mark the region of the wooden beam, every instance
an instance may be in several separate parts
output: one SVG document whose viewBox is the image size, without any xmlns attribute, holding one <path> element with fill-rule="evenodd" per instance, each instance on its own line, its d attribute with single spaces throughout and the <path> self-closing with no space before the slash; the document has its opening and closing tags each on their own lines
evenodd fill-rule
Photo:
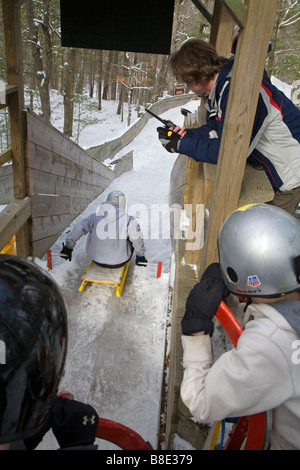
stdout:
<svg viewBox="0 0 300 470">
<path fill-rule="evenodd" d="M 243 0 L 220 0 L 221 2 L 227 9 L 236 23 L 238 24 L 241 29 L 245 27 L 247 16 L 247 8 L 242 1 Z"/>
<path fill-rule="evenodd" d="M 268 45 L 271 34 L 276 7 L 276 0 L 250 0 L 245 28 L 240 34 L 235 57 L 227 107 L 217 166 L 216 182 L 212 202 L 200 270 L 200 275 L 207 265 L 218 260 L 217 240 L 220 229 L 227 216 L 237 208 L 243 180 L 251 135 L 263 73 Z"/>
<path fill-rule="evenodd" d="M 12 93 L 7 94 L 7 102 L 9 106 L 11 130 L 11 144 L 13 164 L 14 190 L 15 198 L 22 199 L 26 196 L 25 183 L 24 148 L 23 134 L 22 111 L 24 107 L 23 94 L 23 76 L 22 53 L 21 30 L 20 13 L 19 8 L 15 6 L 16 2 L 8 0 L 2 0 L 6 55 L 7 77 L 8 86 L 7 91 L 11 91 Z"/>
<path fill-rule="evenodd" d="M 0 252 L 11 239 L 23 226 L 26 222 L 30 216 L 31 211 L 30 206 L 30 198 L 26 198 L 21 200 L 14 199 L 4 208 L 0 214 Z"/>
<path fill-rule="evenodd" d="M 191 0 L 192 2 L 197 8 L 204 17 L 209 23 L 210 24 L 212 24 L 213 19 L 213 15 L 209 12 L 207 8 L 201 0 Z"/>
<path fill-rule="evenodd" d="M 11 145 L 13 168 L 14 194 L 15 199 L 23 200 L 26 195 L 25 166 L 24 151 L 24 134 L 22 114 L 24 107 L 23 67 L 21 28 L 20 8 L 21 2 L 18 0 L 2 0 L 3 21 L 4 29 L 6 57 L 7 83 L 11 86 L 17 87 L 15 91 L 7 95 L 7 101 L 10 113 Z M 16 234 L 16 242 L 17 254 L 25 258 L 29 255 L 29 243 L 28 232 L 29 228 L 27 218 L 23 226 L 21 226 Z"/>
<path fill-rule="evenodd" d="M 219 0 L 215 0 L 212 28 L 211 29 L 210 40 L 209 42 L 214 45 L 218 54 L 223 57 L 230 57 L 233 37 L 236 24 L 229 11 Z"/>
<path fill-rule="evenodd" d="M 11 148 L 8 148 L 8 149 L 0 153 L 0 165 L 2 165 L 10 161 L 12 158 Z"/>
</svg>

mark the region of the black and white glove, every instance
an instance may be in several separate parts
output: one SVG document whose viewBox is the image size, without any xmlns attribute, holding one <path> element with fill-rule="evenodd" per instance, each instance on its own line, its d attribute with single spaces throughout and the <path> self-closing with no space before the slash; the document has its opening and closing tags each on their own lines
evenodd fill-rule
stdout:
<svg viewBox="0 0 300 470">
<path fill-rule="evenodd" d="M 97 413 L 93 407 L 87 404 L 61 397 L 57 397 L 52 413 L 52 430 L 58 442 L 61 449 L 79 446 L 91 446 L 95 441 L 99 417 Z"/>
<path fill-rule="evenodd" d="M 178 133 L 172 131 L 172 130 L 162 127 L 158 127 L 157 130 L 159 139 L 164 148 L 170 153 L 179 152 L 179 144 L 181 137 Z"/>
<path fill-rule="evenodd" d="M 71 261 L 72 257 L 72 252 L 73 250 L 65 246 L 62 242 L 63 248 L 60 253 L 60 257 L 65 259 Z"/>
<path fill-rule="evenodd" d="M 136 254 L 136 257 L 135 264 L 139 266 L 146 266 L 147 262 L 148 263 L 147 259 L 143 256 L 137 256 Z"/>
<path fill-rule="evenodd" d="M 95 441 L 99 417 L 97 413 L 93 407 L 75 400 L 57 396 L 54 404 L 47 416 L 40 430 L 31 437 L 23 440 L 27 450 L 34 450 L 42 440 L 44 436 L 51 428 L 56 438 L 61 449 L 83 446 L 92 446 Z"/>
<path fill-rule="evenodd" d="M 228 296 L 229 292 L 226 287 L 221 276 L 220 266 L 219 263 L 213 263 L 205 270 L 199 283 L 194 286 L 189 295 L 186 302 L 186 311 L 181 323 L 183 335 L 191 335 L 191 334 L 203 331 L 211 336 L 213 334 L 214 326 L 212 319 L 213 319 L 222 300 L 223 300 Z"/>
</svg>

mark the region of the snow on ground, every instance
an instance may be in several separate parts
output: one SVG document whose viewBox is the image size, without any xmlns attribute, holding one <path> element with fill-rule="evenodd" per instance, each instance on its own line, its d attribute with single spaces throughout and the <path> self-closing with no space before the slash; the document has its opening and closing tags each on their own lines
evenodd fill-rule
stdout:
<svg viewBox="0 0 300 470">
<path fill-rule="evenodd" d="M 170 173 L 177 156 L 165 151 L 158 140 L 156 129 L 159 123 L 155 118 L 151 118 L 136 139 L 122 151 L 122 155 L 133 149 L 133 170 L 120 176 L 70 225 L 52 247 L 53 253 L 59 253 L 66 235 L 75 223 L 97 209 L 98 205 L 105 200 L 110 191 L 118 189 L 126 193 L 128 212 L 139 220 L 144 237 L 148 262 L 162 261 L 162 276 L 156 279 L 156 266 L 137 267 L 132 260 L 121 297 L 116 298 L 113 286 L 90 285 L 79 293 L 80 278 L 90 261 L 85 252 L 86 237 L 81 238 L 74 249 L 71 263 L 57 256 L 53 256 L 53 268 L 50 272 L 60 286 L 66 299 L 69 311 L 69 344 L 65 375 L 62 380 L 60 389 L 72 392 L 76 399 L 93 405 L 101 417 L 119 422 L 135 430 L 156 449 L 163 375 L 165 340 L 170 278 L 171 254 L 169 223 L 169 193 Z M 102 143 L 106 134 L 105 121 L 94 128 L 94 145 Z M 163 114 L 163 118 L 182 124 L 184 119 L 178 107 Z M 57 444 L 50 431 L 40 445 L 39 449 L 55 449 Z M 117 449 L 114 445 L 102 440 L 97 440 L 100 449 Z M 193 101 L 184 107 L 193 111 L 199 102 Z M 46 269 L 46 258 L 34 260 Z M 89 146 L 83 135 L 79 145 Z"/>
</svg>

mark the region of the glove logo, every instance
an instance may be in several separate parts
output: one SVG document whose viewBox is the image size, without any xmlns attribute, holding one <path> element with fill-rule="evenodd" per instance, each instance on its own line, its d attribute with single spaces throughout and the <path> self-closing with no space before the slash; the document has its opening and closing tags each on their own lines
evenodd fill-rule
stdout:
<svg viewBox="0 0 300 470">
<path fill-rule="evenodd" d="M 96 419 L 95 415 L 91 415 L 91 417 L 88 417 L 86 414 L 83 418 L 82 424 L 85 426 L 89 423 L 92 425 L 95 424 L 95 419 Z"/>
<path fill-rule="evenodd" d="M 253 276 L 248 276 L 247 285 L 251 287 L 256 287 L 260 285 L 261 285 L 261 283 L 257 275 L 251 275 Z"/>
</svg>

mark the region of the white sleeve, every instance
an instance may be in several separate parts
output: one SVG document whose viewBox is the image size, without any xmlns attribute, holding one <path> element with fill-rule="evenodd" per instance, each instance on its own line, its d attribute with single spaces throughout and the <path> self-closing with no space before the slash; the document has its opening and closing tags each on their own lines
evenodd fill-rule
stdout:
<svg viewBox="0 0 300 470">
<path fill-rule="evenodd" d="M 201 422 L 219 421 L 227 417 L 234 417 L 262 412 L 282 404 L 293 392 L 293 386 L 289 376 L 289 359 L 271 337 L 259 333 L 254 321 L 250 321 L 248 328 L 244 331 L 239 340 L 237 347 L 223 354 L 213 363 L 213 358 L 210 337 L 206 335 L 202 336 L 182 336 L 184 377 L 181 386 L 181 398 L 193 416 Z"/>
<path fill-rule="evenodd" d="M 91 215 L 84 219 L 80 222 L 77 223 L 67 236 L 65 245 L 72 250 L 75 246 L 77 241 L 84 235 L 92 231 L 93 226 L 94 222 L 94 214 L 91 214 Z"/>
</svg>

